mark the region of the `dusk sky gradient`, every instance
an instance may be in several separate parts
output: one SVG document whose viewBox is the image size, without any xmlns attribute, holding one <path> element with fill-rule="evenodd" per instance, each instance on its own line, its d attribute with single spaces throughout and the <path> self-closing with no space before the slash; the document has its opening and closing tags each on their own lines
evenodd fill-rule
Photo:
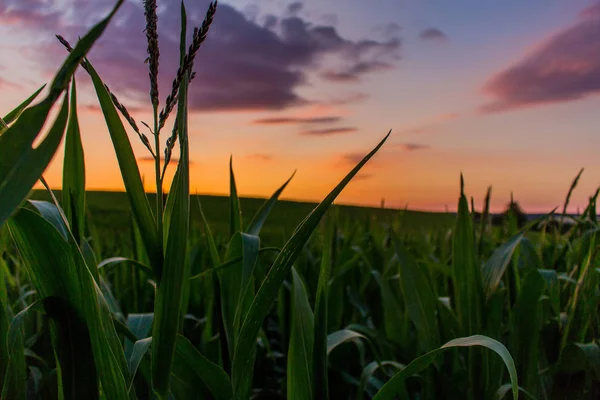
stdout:
<svg viewBox="0 0 600 400">
<path fill-rule="evenodd" d="M 472 0 L 308 0 L 297 2 L 274 0 L 221 0 L 207 40 L 194 62 L 197 74 L 190 89 L 190 147 L 192 192 L 227 194 L 229 155 L 233 158 L 239 193 L 248 196 L 268 196 L 297 169 L 297 173 L 282 198 L 318 201 L 392 128 L 390 140 L 339 197 L 339 202 L 375 206 L 385 197 L 386 206 L 428 210 L 456 209 L 460 172 L 464 174 L 467 192 L 480 208 L 487 186 L 491 185 L 493 211 L 502 211 L 512 192 L 527 212 L 544 212 L 562 204 L 571 181 L 582 166 L 584 173 L 572 198 L 572 211 L 584 206 L 600 182 L 600 2 L 587 0 L 505 0 L 497 3 Z M 67 55 L 53 34 L 61 34 L 72 43 L 110 10 L 113 0 L 0 0 L 0 115 L 4 115 L 50 78 Z M 128 0 L 89 55 L 90 61 L 137 121 L 151 121 L 142 0 Z M 122 190 L 123 186 L 114 151 L 89 79 L 81 69 L 77 74 L 80 121 L 84 144 L 88 189 Z M 162 108 L 178 63 L 179 1 L 159 0 L 160 94 Z M 148 190 L 152 190 L 153 165 L 143 145 L 130 129 L 131 138 Z M 186 1 L 190 26 L 201 24 L 209 0 Z M 61 187 L 62 147 L 44 175 L 52 187 Z M 162 132 L 165 142 L 172 120 Z"/>
</svg>

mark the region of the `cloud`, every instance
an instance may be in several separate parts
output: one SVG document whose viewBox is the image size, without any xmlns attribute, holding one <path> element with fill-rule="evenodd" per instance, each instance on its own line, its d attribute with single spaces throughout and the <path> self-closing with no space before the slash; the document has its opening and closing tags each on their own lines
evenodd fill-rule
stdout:
<svg viewBox="0 0 600 400">
<path fill-rule="evenodd" d="M 352 133 L 358 131 L 358 129 L 354 127 L 341 127 L 337 128 L 320 129 L 310 130 L 305 130 L 300 134 L 310 136 L 326 136 Z"/>
<path fill-rule="evenodd" d="M 366 155 L 366 153 L 362 152 L 349 152 L 345 153 L 338 154 L 333 157 L 333 165 L 340 168 L 350 168 L 356 166 L 360 162 L 361 162 Z M 380 167 L 384 164 L 384 160 L 380 157 L 369 160 L 369 168 L 376 168 Z M 365 179 L 372 176 L 372 174 L 364 171 Z"/>
<path fill-rule="evenodd" d="M 303 8 L 303 3 L 298 1 L 299 2 L 295 2 L 291 3 L 287 6 L 287 10 L 289 14 L 295 15 L 300 12 Z"/>
<path fill-rule="evenodd" d="M 447 112 L 449 113 L 444 113 L 439 115 L 437 118 L 438 119 L 441 121 L 445 121 L 452 120 L 456 119 L 460 117 L 460 114 L 455 112 Z"/>
<path fill-rule="evenodd" d="M 414 143 L 403 143 L 398 145 L 398 147 L 405 151 L 409 151 L 409 152 L 413 151 L 430 149 L 431 147 L 432 146 L 422 144 Z"/>
<path fill-rule="evenodd" d="M 364 158 L 366 154 L 364 153 L 355 152 L 351 153 L 346 153 L 341 155 L 340 158 L 340 162 L 345 165 L 348 164 L 355 165 L 359 163 Z"/>
<path fill-rule="evenodd" d="M 380 71 L 383 64 L 390 69 L 399 58 L 400 39 L 395 37 L 380 41 L 371 39 L 351 40 L 340 35 L 334 26 L 314 23 L 297 15 L 250 17 L 230 4 L 220 3 L 206 42 L 202 45 L 195 62 L 196 78 L 190 87 L 189 104 L 193 111 L 279 110 L 318 102 L 298 93 L 298 89 L 310 83 L 309 76 L 319 76 L 324 70 L 324 60 L 337 60 L 339 65 L 350 66 L 334 72 L 351 73 L 356 77 Z M 53 72 L 64 59 L 66 53 L 52 36 L 58 32 L 73 43 L 102 17 L 113 4 L 113 0 L 72 0 L 67 3 L 60 0 L 1 0 L 0 5 L 0 24 L 8 25 L 20 34 L 26 31 L 39 40 L 39 47 L 31 50 L 46 74 Z M 89 58 L 103 79 L 121 99 L 147 106 L 149 89 L 147 66 L 142 62 L 146 58 L 145 23 L 141 2 L 126 1 L 123 5 L 114 20 L 92 50 Z M 159 39 L 161 58 L 159 73 L 159 87 L 162 100 L 169 93 L 172 79 L 178 66 L 179 8 L 170 6 L 159 8 Z M 188 8 L 188 26 L 199 26 L 202 22 L 209 0 L 199 0 Z"/>
<path fill-rule="evenodd" d="M 448 37 L 445 33 L 440 30 L 436 28 L 428 28 L 424 30 L 419 34 L 419 38 L 423 40 L 438 41 L 444 41 L 448 39 Z"/>
<path fill-rule="evenodd" d="M 488 79 L 483 88 L 484 93 L 494 99 L 480 107 L 480 112 L 489 113 L 544 104 L 566 102 L 581 99 L 600 92 L 600 3 L 581 11 L 578 21 L 569 27 L 549 37 L 518 62 Z"/>
<path fill-rule="evenodd" d="M 372 173 L 362 172 L 357 173 L 352 179 L 354 181 L 359 181 L 366 180 L 370 179 L 376 175 Z"/>
<path fill-rule="evenodd" d="M 375 31 L 382 34 L 384 38 L 390 38 L 397 37 L 400 33 L 402 29 L 400 25 L 398 23 L 394 22 L 389 23 L 379 26 L 374 29 Z"/>
<path fill-rule="evenodd" d="M 353 65 L 348 69 L 340 71 L 327 71 L 322 74 L 323 78 L 330 81 L 337 82 L 354 82 L 359 81 L 362 76 L 370 73 L 389 70 L 394 68 L 392 64 L 378 61 L 372 61 L 368 62 L 363 62 Z"/>
<path fill-rule="evenodd" d="M 0 87 L 3 87 L 17 89 L 23 89 L 23 86 L 17 83 L 4 79 L 0 77 Z"/>
<path fill-rule="evenodd" d="M 141 157 L 137 158 L 137 161 L 141 163 L 150 163 L 154 164 L 155 161 L 153 157 L 149 156 L 143 156 L 145 157 Z M 172 157 L 169 161 L 169 165 L 174 165 L 178 163 L 179 159 L 176 157 Z M 190 165 L 194 165 L 195 163 L 194 162 L 190 160 Z M 161 157 L 161 162 L 164 163 L 164 159 L 165 158 Z"/>
<path fill-rule="evenodd" d="M 252 153 L 254 154 L 250 154 L 246 155 L 246 158 L 253 160 L 264 162 L 268 162 L 273 161 L 275 157 L 273 155 L 261 153 Z"/>
<path fill-rule="evenodd" d="M 327 116 L 325 117 L 311 117 L 307 118 L 289 117 L 280 117 L 266 118 L 258 119 L 253 121 L 254 124 L 265 125 L 277 125 L 300 124 L 327 124 L 339 122 L 342 118 L 338 116 Z"/>
</svg>

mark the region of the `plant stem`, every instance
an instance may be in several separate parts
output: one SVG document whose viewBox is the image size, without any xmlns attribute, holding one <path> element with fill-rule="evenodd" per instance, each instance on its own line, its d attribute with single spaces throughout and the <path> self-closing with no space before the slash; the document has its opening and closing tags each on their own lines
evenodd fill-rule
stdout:
<svg viewBox="0 0 600 400">
<path fill-rule="evenodd" d="M 154 127 L 155 149 L 155 166 L 156 188 L 156 198 L 157 220 L 157 224 L 159 240 L 162 245 L 163 237 L 163 183 L 161 174 L 160 151 L 160 141 L 158 127 L 158 109 L 157 105 L 153 105 L 154 119 Z"/>
</svg>

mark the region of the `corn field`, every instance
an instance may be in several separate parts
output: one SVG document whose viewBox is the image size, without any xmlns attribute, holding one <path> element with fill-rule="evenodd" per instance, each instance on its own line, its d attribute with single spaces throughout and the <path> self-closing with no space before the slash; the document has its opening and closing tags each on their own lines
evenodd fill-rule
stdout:
<svg viewBox="0 0 600 400">
<path fill-rule="evenodd" d="M 154 118 L 149 139 L 96 71 L 86 55 L 120 9 L 120 0 L 108 16 L 81 37 L 74 47 L 58 35 L 66 49 L 64 62 L 49 85 L 42 87 L 0 120 L 0 398 L 5 399 L 320 399 L 596 399 L 600 397 L 600 362 L 598 305 L 600 276 L 596 211 L 597 192 L 591 196 L 587 209 L 568 230 L 547 224 L 551 215 L 521 226 L 510 212 L 501 227 L 489 224 L 490 191 L 477 222 L 461 181 L 454 227 L 431 228 L 421 233 L 405 229 L 401 211 L 392 218 L 343 218 L 332 202 L 385 143 L 389 132 L 305 218 L 287 238 L 261 240 L 262 227 L 291 179 L 283 183 L 253 216 L 243 216 L 231 162 L 228 229 L 211 229 L 210 214 L 192 218 L 191 207 L 203 207 L 190 191 L 187 94 L 194 81 L 194 62 L 201 62 L 201 44 L 208 39 L 212 18 L 218 18 L 217 3 L 211 3 L 202 26 L 193 28 L 192 43 L 186 43 L 186 8 L 181 4 L 180 65 L 162 109 L 157 86 L 159 60 L 156 1 L 144 1 L 151 102 Z M 118 231 L 98 230 L 88 216 L 85 180 L 85 160 L 77 114 L 77 86 L 73 74 L 81 67 L 90 77 L 112 141 L 126 191 L 132 222 L 128 241 L 115 240 Z M 128 134 L 141 141 L 154 160 L 156 193 L 168 193 L 160 197 L 146 193 Z M 41 176 L 64 140 L 63 190 L 53 193 Z M 165 173 L 176 145 L 179 156 L 172 184 L 166 188 Z M 47 187 L 50 201 L 36 200 L 30 195 L 38 180 Z M 579 174 L 569 189 L 562 213 L 563 218 Z"/>
</svg>

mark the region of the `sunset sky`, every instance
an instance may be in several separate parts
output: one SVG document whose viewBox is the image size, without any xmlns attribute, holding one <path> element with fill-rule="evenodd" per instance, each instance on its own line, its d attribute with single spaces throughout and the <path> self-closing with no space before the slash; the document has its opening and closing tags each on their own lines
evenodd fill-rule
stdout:
<svg viewBox="0 0 600 400">
<path fill-rule="evenodd" d="M 340 196 L 339 203 L 378 205 L 382 197 L 388 206 L 427 210 L 456 209 L 461 170 L 465 177 L 467 194 L 481 204 L 488 185 L 493 186 L 492 205 L 499 212 L 509 200 L 511 191 L 527 212 L 544 212 L 562 204 L 571 181 L 581 167 L 586 168 L 572 201 L 573 209 L 584 207 L 600 181 L 600 3 L 587 0 L 450 0 L 305 0 L 301 2 L 274 0 L 221 0 L 208 38 L 195 60 L 196 77 L 190 89 L 191 190 L 201 193 L 227 194 L 229 155 L 233 157 L 239 193 L 249 196 L 269 196 L 296 168 L 298 172 L 282 198 L 319 201 L 391 128 L 393 133 L 387 144 Z M 50 78 L 67 54 L 54 37 L 57 32 L 73 43 L 110 10 L 113 0 L 0 0 L 0 115 L 4 115 Z M 137 121 L 151 121 L 142 0 L 127 1 L 89 55 L 90 61 Z M 88 189 L 123 189 L 112 145 L 88 77 L 81 71 L 77 74 L 80 102 L 79 113 L 85 151 Z M 161 108 L 178 65 L 179 1 L 158 0 L 161 61 L 159 72 Z M 130 129 L 131 137 L 148 190 L 152 190 L 153 167 L 144 148 Z M 190 25 L 201 25 L 208 0 L 186 0 Z M 53 187 L 61 187 L 62 148 L 44 175 Z M 163 143 L 170 131 L 171 122 L 164 131 Z"/>
</svg>

